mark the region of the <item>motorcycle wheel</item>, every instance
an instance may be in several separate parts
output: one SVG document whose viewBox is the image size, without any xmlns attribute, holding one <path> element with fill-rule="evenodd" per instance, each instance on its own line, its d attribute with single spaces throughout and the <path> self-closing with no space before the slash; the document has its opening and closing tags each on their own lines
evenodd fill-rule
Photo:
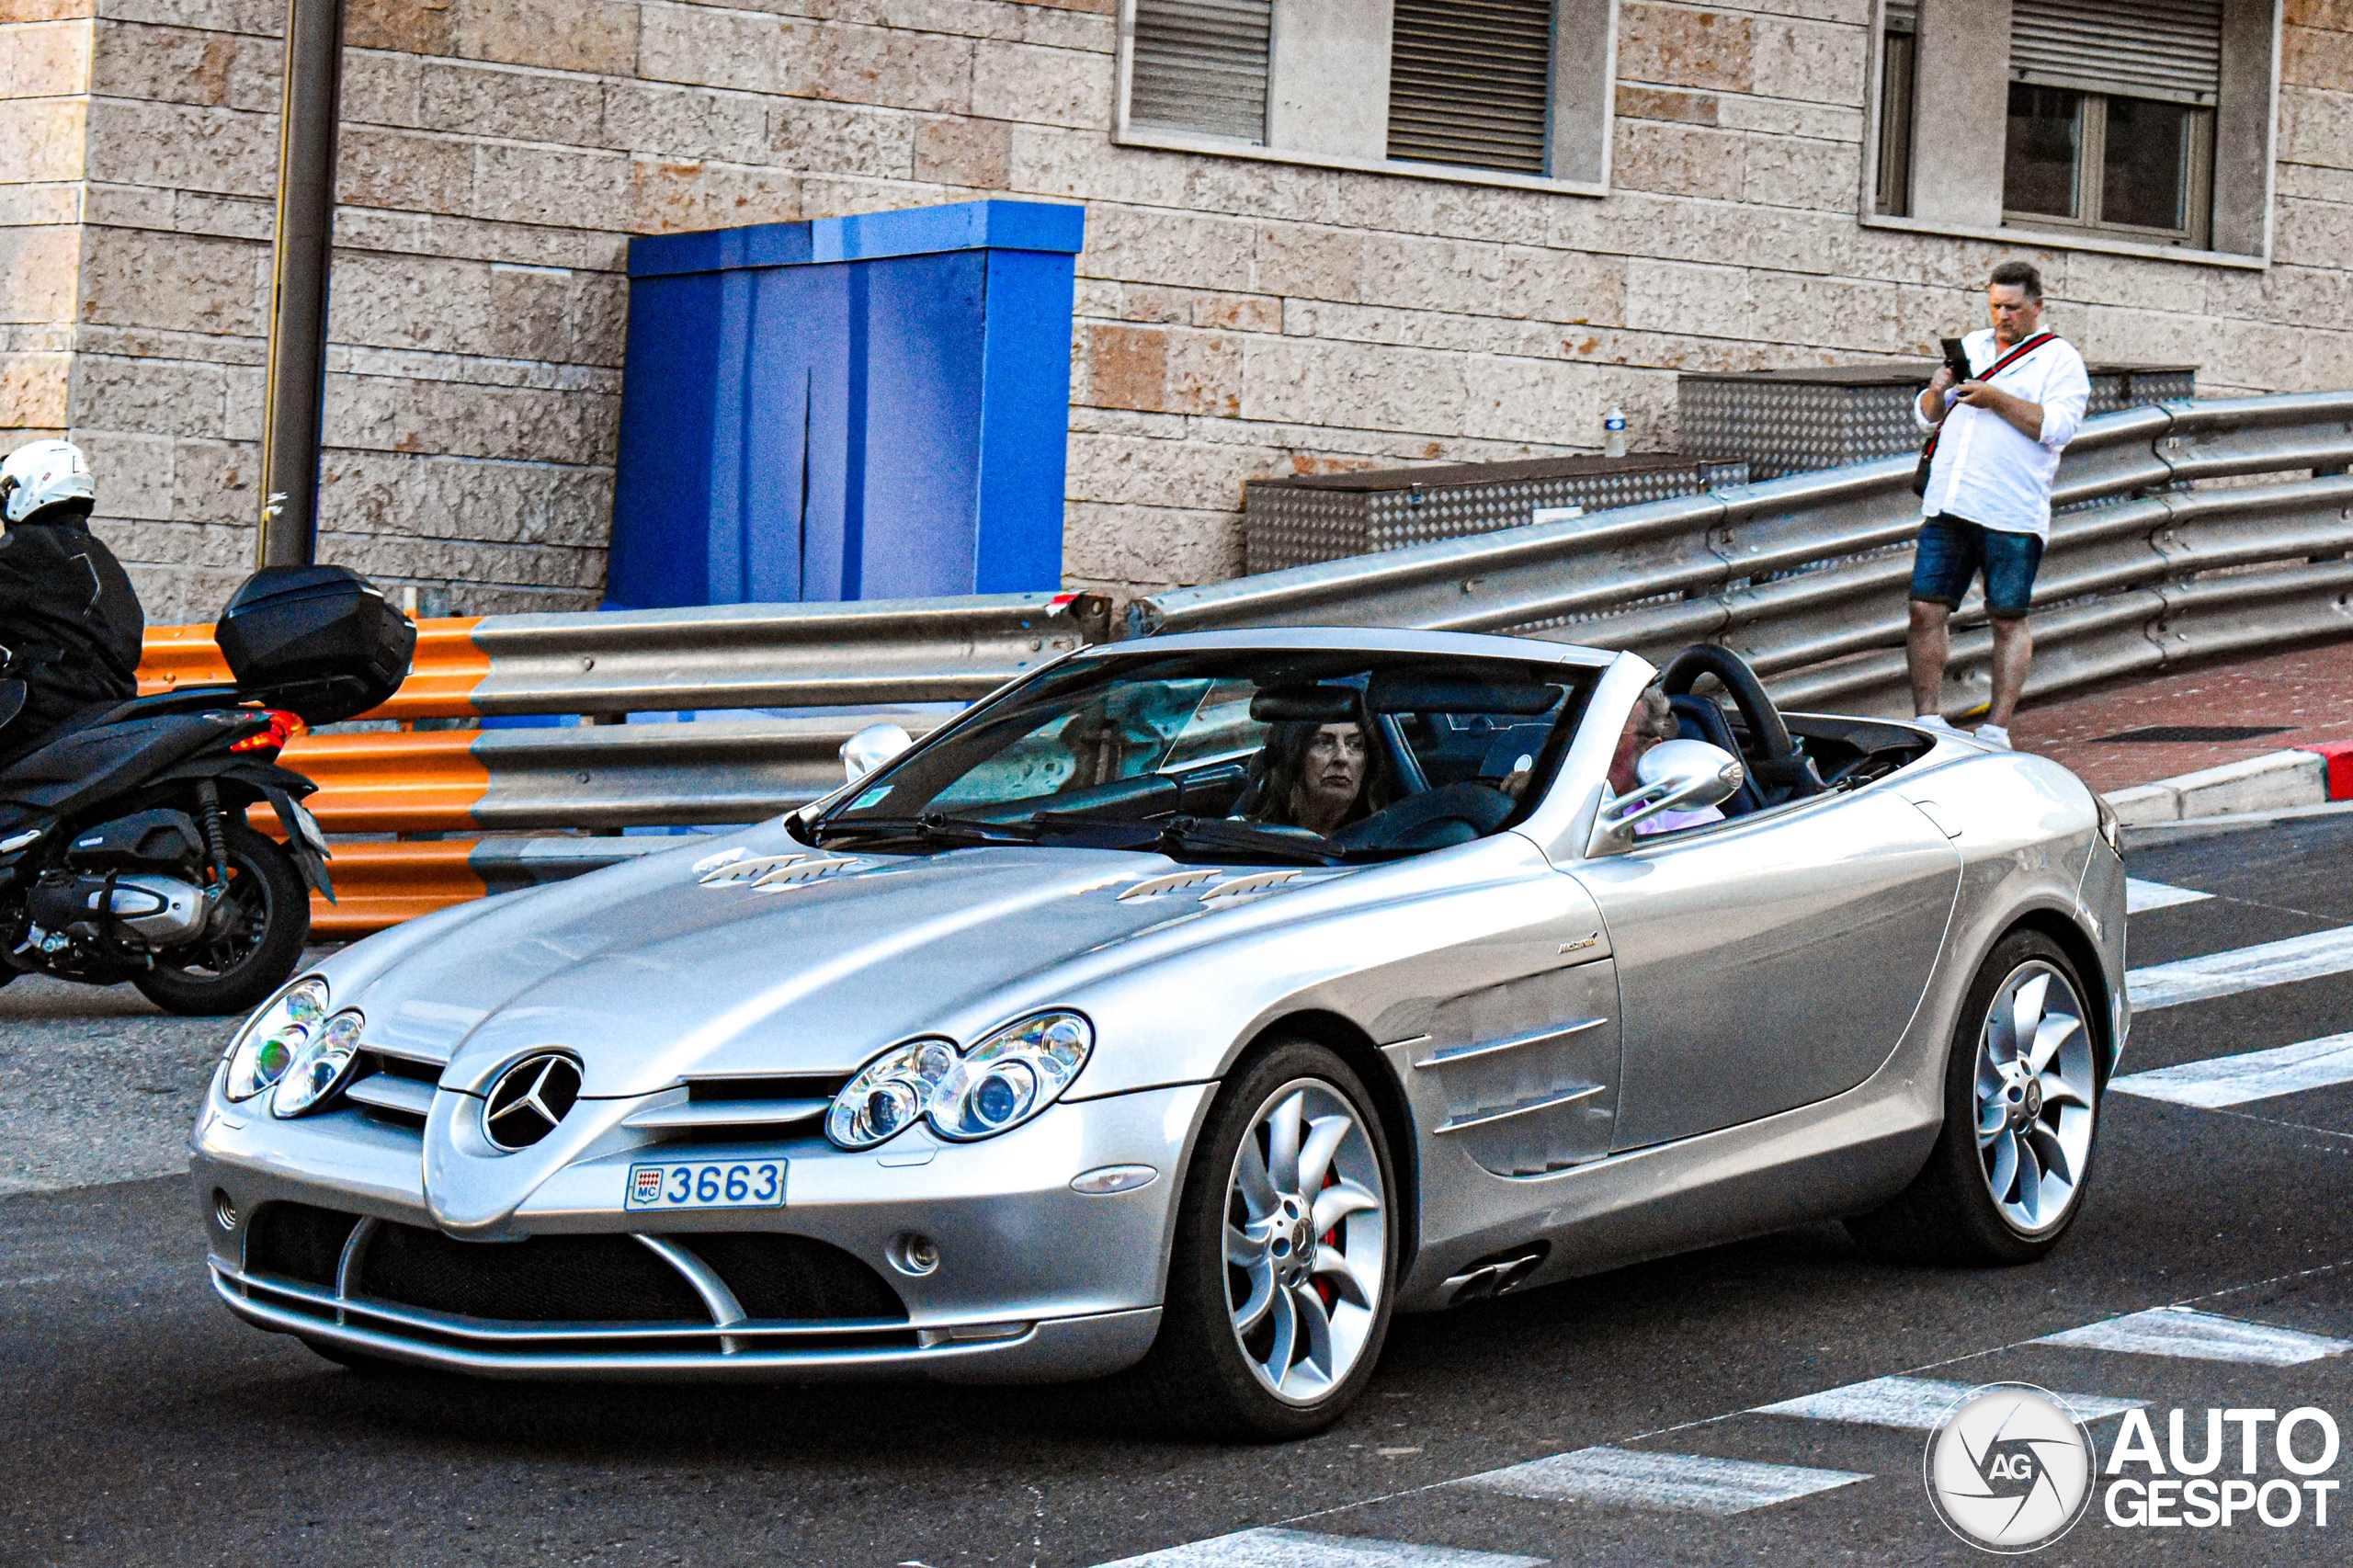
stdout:
<svg viewBox="0 0 2353 1568">
<path fill-rule="evenodd" d="M 311 909 L 307 889 L 288 850 L 244 824 L 224 824 L 230 884 L 223 897 L 224 915 L 206 936 L 182 947 L 155 953 L 153 967 L 133 974 L 131 983 L 152 1001 L 170 1013 L 195 1017 L 240 1015 L 259 1005 L 288 979 L 299 962 L 310 930 Z"/>
</svg>

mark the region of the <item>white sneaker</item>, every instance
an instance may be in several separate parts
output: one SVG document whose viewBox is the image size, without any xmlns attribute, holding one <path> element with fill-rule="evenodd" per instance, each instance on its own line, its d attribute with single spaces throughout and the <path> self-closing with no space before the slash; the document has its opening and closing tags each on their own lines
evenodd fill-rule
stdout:
<svg viewBox="0 0 2353 1568">
<path fill-rule="evenodd" d="M 1915 716 L 1915 724 L 1938 733 L 1959 735 L 1964 733 L 1948 722 L 1939 714 Z"/>
<path fill-rule="evenodd" d="M 2005 728 L 1989 723 L 1980 725 L 1974 733 L 1976 739 L 1983 743 L 2004 749 L 2011 749 L 2011 742 L 2008 731 Z"/>
</svg>

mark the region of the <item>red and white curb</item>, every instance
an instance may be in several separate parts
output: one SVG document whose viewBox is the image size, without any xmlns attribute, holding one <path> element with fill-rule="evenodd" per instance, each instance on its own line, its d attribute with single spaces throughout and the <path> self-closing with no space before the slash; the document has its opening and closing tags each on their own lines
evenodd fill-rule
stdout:
<svg viewBox="0 0 2353 1568">
<path fill-rule="evenodd" d="M 2332 742 L 2266 754 L 2109 793 L 2104 798 L 2125 826 L 2143 826 L 2208 817 L 2279 810 L 2353 800 L 2353 742 Z"/>
</svg>

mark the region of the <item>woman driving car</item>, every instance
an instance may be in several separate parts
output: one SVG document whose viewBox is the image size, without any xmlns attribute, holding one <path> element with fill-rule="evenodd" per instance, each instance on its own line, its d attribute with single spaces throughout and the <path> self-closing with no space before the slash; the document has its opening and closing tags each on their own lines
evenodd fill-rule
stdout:
<svg viewBox="0 0 2353 1568">
<path fill-rule="evenodd" d="M 1253 769 L 1253 787 L 1236 814 L 1248 820 L 1276 825 L 1296 826 L 1327 836 L 1388 805 L 1392 791 L 1385 788 L 1378 749 L 1370 744 L 1368 727 L 1357 720 L 1338 722 L 1285 721 L 1272 725 Z"/>
</svg>

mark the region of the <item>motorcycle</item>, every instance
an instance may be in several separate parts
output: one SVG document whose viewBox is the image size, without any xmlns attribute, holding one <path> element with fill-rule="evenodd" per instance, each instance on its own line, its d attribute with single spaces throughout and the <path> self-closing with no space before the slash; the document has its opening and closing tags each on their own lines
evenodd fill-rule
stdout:
<svg viewBox="0 0 2353 1568">
<path fill-rule="evenodd" d="M 224 608 L 214 632 L 235 684 L 196 686 L 139 698 L 82 716 L 0 774 L 0 985 L 30 971 L 96 985 L 129 982 L 166 1012 L 218 1017 L 249 1012 L 277 990 L 298 966 L 310 931 L 312 890 L 334 902 L 327 840 L 302 801 L 317 786 L 277 759 L 293 733 L 359 714 L 387 699 L 405 677 L 415 651 L 415 627 L 366 579 L 337 566 L 266 568 L 245 582 Z M 247 811 L 266 803 L 276 816 L 283 844 L 247 823 Z M 22 704 L 22 686 L 9 682 L 0 710 Z"/>
</svg>

